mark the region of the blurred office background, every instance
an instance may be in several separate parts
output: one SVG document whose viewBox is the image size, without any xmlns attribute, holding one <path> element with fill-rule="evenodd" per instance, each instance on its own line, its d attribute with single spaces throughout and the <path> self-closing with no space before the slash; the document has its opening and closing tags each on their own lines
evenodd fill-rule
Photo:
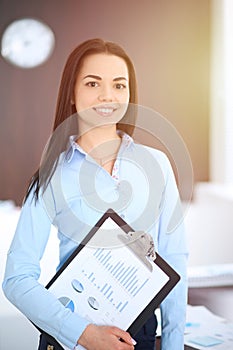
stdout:
<svg viewBox="0 0 233 350">
<path fill-rule="evenodd" d="M 7 249 L 15 227 L 23 197 L 29 178 L 38 166 L 42 152 L 51 132 L 59 83 L 63 66 L 68 55 L 75 46 L 84 40 L 95 37 L 117 42 L 124 47 L 134 62 L 138 79 L 140 104 L 158 112 L 172 124 L 183 140 L 190 155 L 193 169 L 193 189 L 191 201 L 188 203 L 185 217 L 190 248 L 189 266 L 227 266 L 228 270 L 233 262 L 232 254 L 233 230 L 233 164 L 232 160 L 233 148 L 233 104 L 232 100 L 233 82 L 233 45 L 232 41 L 233 27 L 232 21 L 233 11 L 233 4 L 231 0 L 147 0 L 143 1 L 125 0 L 112 1 L 106 0 L 49 0 L 33 1 L 23 0 L 0 0 L 0 37 L 11 21 L 27 17 L 37 18 L 48 24 L 55 34 L 56 42 L 53 54 L 43 65 L 30 69 L 24 69 L 14 66 L 0 57 L 0 163 L 1 243 L 0 247 L 1 267 L 3 273 Z M 6 328 L 0 334 L 0 348 L 4 350 L 11 347 L 9 342 L 10 338 L 12 317 L 19 322 L 14 325 L 19 330 L 29 326 L 23 318 L 4 300 L 6 307 L 3 312 Z M 25 337 L 21 339 L 23 349 L 31 349 L 36 340 L 36 331 L 31 327 L 31 337 L 29 343 Z M 184 177 L 178 184 L 185 203 L 189 200 Z M 48 263 L 55 267 L 57 256 L 53 260 L 48 255 L 44 261 L 45 270 Z M 148 143 L 148 136 L 142 134 L 140 141 Z"/>
</svg>

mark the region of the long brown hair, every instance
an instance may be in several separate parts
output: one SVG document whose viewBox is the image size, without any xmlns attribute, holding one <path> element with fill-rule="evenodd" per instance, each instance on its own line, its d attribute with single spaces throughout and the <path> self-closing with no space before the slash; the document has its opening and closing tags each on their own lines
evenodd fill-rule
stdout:
<svg viewBox="0 0 233 350">
<path fill-rule="evenodd" d="M 53 131 L 40 166 L 31 179 L 26 194 L 25 201 L 33 188 L 35 197 L 37 200 L 38 198 L 40 188 L 46 189 L 50 180 L 53 175 L 57 165 L 59 156 L 62 152 L 66 150 L 69 136 L 78 134 L 77 117 L 77 112 L 74 104 L 71 103 L 74 97 L 74 91 L 77 77 L 80 71 L 82 64 L 86 57 L 92 54 L 104 53 L 114 55 L 124 59 L 127 66 L 129 77 L 129 89 L 130 95 L 129 106 L 136 105 L 138 101 L 136 76 L 134 67 L 131 60 L 122 47 L 115 43 L 111 42 L 107 42 L 99 38 L 88 40 L 82 43 L 73 50 L 66 61 L 61 80 L 57 101 Z M 131 135 L 133 134 L 136 116 L 136 113 L 133 114 L 129 107 L 124 116 L 117 125 L 117 128 Z M 64 121 L 66 121 L 66 126 L 62 128 L 62 134 L 56 132 Z"/>
</svg>

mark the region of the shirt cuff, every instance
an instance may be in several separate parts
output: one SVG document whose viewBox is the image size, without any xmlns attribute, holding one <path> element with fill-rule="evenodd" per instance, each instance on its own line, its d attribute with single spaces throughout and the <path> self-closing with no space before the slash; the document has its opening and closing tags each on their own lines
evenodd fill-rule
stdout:
<svg viewBox="0 0 233 350">
<path fill-rule="evenodd" d="M 58 340 L 70 349 L 75 349 L 75 346 L 77 346 L 77 341 L 87 326 L 91 322 L 86 320 L 86 319 L 81 317 L 77 314 L 73 313 L 71 313 L 66 319 L 63 323 L 59 333 L 58 336 Z"/>
</svg>

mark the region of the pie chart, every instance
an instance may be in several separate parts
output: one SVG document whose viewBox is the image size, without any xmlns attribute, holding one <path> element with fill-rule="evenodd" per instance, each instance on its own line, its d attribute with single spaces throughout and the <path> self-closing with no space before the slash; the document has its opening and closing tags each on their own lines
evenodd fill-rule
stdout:
<svg viewBox="0 0 233 350">
<path fill-rule="evenodd" d="M 88 300 L 88 302 L 89 306 L 95 310 L 98 310 L 99 308 L 99 304 L 97 300 L 93 297 L 89 297 Z"/>
<path fill-rule="evenodd" d="M 61 297 L 58 299 L 65 307 L 69 309 L 73 312 L 74 312 L 75 306 L 74 307 L 74 302 L 69 298 L 65 296 Z"/>
<path fill-rule="evenodd" d="M 81 282 L 76 279 L 73 279 L 71 283 L 72 286 L 74 290 L 78 292 L 78 293 L 82 293 L 84 289 L 83 284 L 82 286 Z"/>
</svg>

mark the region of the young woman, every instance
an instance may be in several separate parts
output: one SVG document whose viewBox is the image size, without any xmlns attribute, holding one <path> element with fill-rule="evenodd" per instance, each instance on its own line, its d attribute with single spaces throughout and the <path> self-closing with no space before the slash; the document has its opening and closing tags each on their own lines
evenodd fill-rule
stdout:
<svg viewBox="0 0 233 350">
<path fill-rule="evenodd" d="M 186 296 L 186 264 L 187 252 L 182 222 L 176 226 L 171 233 L 167 231 L 179 197 L 172 170 L 167 157 L 159 151 L 140 145 L 136 145 L 131 138 L 136 121 L 137 87 L 134 67 L 129 57 L 119 45 L 99 39 L 92 39 L 81 44 L 70 54 L 64 69 L 59 92 L 53 131 L 39 168 L 32 178 L 27 191 L 15 235 L 8 254 L 3 290 L 8 299 L 28 317 L 37 326 L 70 349 L 80 345 L 89 350 L 132 350 L 135 344 L 130 335 L 117 327 L 97 325 L 66 308 L 37 281 L 40 275 L 40 262 L 49 237 L 51 224 L 57 226 L 60 243 L 60 266 L 65 262 L 89 230 L 109 207 L 115 209 L 134 230 L 145 230 L 152 235 L 156 249 L 165 260 L 172 265 L 181 276 L 181 280 L 161 305 L 162 323 L 162 349 L 183 350 L 183 336 L 185 320 Z M 157 323 L 154 313 L 135 338 L 137 342 L 135 349 L 154 349 Z M 40 343 L 40 349 L 47 349 L 49 344 L 43 337 Z M 149 181 L 142 176 L 144 165 L 151 177 Z M 140 213 L 145 211 L 145 219 L 141 220 Z"/>
</svg>

